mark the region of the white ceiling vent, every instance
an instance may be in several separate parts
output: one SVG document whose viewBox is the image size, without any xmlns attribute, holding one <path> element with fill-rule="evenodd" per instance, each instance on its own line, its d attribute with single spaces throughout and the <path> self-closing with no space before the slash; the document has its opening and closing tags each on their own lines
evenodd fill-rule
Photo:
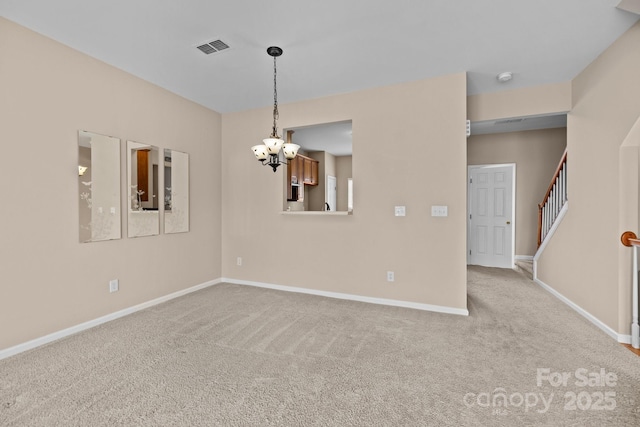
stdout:
<svg viewBox="0 0 640 427">
<path fill-rule="evenodd" d="M 219 39 L 215 39 L 217 40 L 210 41 L 197 46 L 197 49 L 208 55 L 209 54 L 216 53 L 228 49 L 229 45 Z"/>
<path fill-rule="evenodd" d="M 507 119 L 495 121 L 494 125 L 501 125 L 505 124 L 518 123 L 523 121 L 525 119 L 523 118 L 516 118 L 512 119 Z"/>
</svg>

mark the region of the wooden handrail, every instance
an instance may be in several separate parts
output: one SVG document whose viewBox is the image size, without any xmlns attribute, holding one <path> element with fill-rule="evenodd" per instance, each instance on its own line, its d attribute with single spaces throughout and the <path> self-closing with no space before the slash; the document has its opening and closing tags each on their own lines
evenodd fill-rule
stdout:
<svg viewBox="0 0 640 427">
<path fill-rule="evenodd" d="M 634 232 L 630 231 L 627 231 L 623 232 L 620 239 L 622 244 L 627 247 L 636 246 L 640 246 L 640 241 Z"/>
<path fill-rule="evenodd" d="M 566 163 L 567 157 L 567 147 L 562 156 L 554 174 L 551 180 L 548 188 L 541 203 L 538 204 L 538 225 L 537 242 L 537 246 L 540 247 L 542 243 L 543 212 L 544 207 L 552 191 L 555 184 L 561 173 L 563 168 Z"/>
<path fill-rule="evenodd" d="M 541 203 L 538 205 L 540 209 L 543 207 L 550 194 L 552 190 L 556 180 L 559 176 L 563 166 L 565 163 L 567 159 L 567 150 L 566 148 L 561 159 L 552 178 L 549 186 Z"/>
</svg>

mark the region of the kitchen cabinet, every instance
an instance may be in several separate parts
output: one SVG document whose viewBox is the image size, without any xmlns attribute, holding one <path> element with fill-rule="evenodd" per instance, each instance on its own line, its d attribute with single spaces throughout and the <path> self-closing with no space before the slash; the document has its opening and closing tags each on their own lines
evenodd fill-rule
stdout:
<svg viewBox="0 0 640 427">
<path fill-rule="evenodd" d="M 287 200 L 293 201 L 296 191 L 291 188 L 297 184 L 301 186 L 304 185 L 309 185 L 314 186 L 318 185 L 318 161 L 300 154 L 298 154 L 294 159 L 290 160 L 287 169 Z M 303 194 L 301 190 L 298 194 Z"/>
<path fill-rule="evenodd" d="M 318 161 L 310 158 L 304 157 L 303 160 L 303 183 L 306 185 L 318 185 Z"/>
</svg>

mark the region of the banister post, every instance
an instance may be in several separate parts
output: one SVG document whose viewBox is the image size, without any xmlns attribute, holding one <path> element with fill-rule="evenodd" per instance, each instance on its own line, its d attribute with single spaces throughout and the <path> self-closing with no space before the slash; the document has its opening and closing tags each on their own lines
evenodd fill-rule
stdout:
<svg viewBox="0 0 640 427">
<path fill-rule="evenodd" d="M 621 240 L 622 244 L 628 247 L 633 245 L 633 258 L 632 263 L 633 267 L 632 301 L 633 309 L 632 313 L 633 313 L 631 329 L 631 343 L 633 348 L 640 349 L 640 326 L 638 322 L 638 299 L 639 295 L 638 284 L 638 247 L 640 246 L 640 242 L 632 231 L 626 231 L 621 236 Z"/>
<path fill-rule="evenodd" d="M 538 249 L 541 245 L 542 241 L 542 212 L 543 208 L 541 203 L 538 206 L 538 228 L 537 239 L 537 243 Z"/>
</svg>

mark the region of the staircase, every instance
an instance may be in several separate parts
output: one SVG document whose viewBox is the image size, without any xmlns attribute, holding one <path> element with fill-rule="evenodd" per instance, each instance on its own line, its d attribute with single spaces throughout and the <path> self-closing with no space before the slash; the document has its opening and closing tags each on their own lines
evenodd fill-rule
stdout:
<svg viewBox="0 0 640 427">
<path fill-rule="evenodd" d="M 515 270 L 527 278 L 531 280 L 533 280 L 533 261 L 531 260 L 516 260 L 515 263 Z"/>
<path fill-rule="evenodd" d="M 553 226 L 561 212 L 567 201 L 567 150 L 565 150 L 543 200 L 538 206 L 538 249 L 542 244 L 552 230 Z"/>
</svg>

